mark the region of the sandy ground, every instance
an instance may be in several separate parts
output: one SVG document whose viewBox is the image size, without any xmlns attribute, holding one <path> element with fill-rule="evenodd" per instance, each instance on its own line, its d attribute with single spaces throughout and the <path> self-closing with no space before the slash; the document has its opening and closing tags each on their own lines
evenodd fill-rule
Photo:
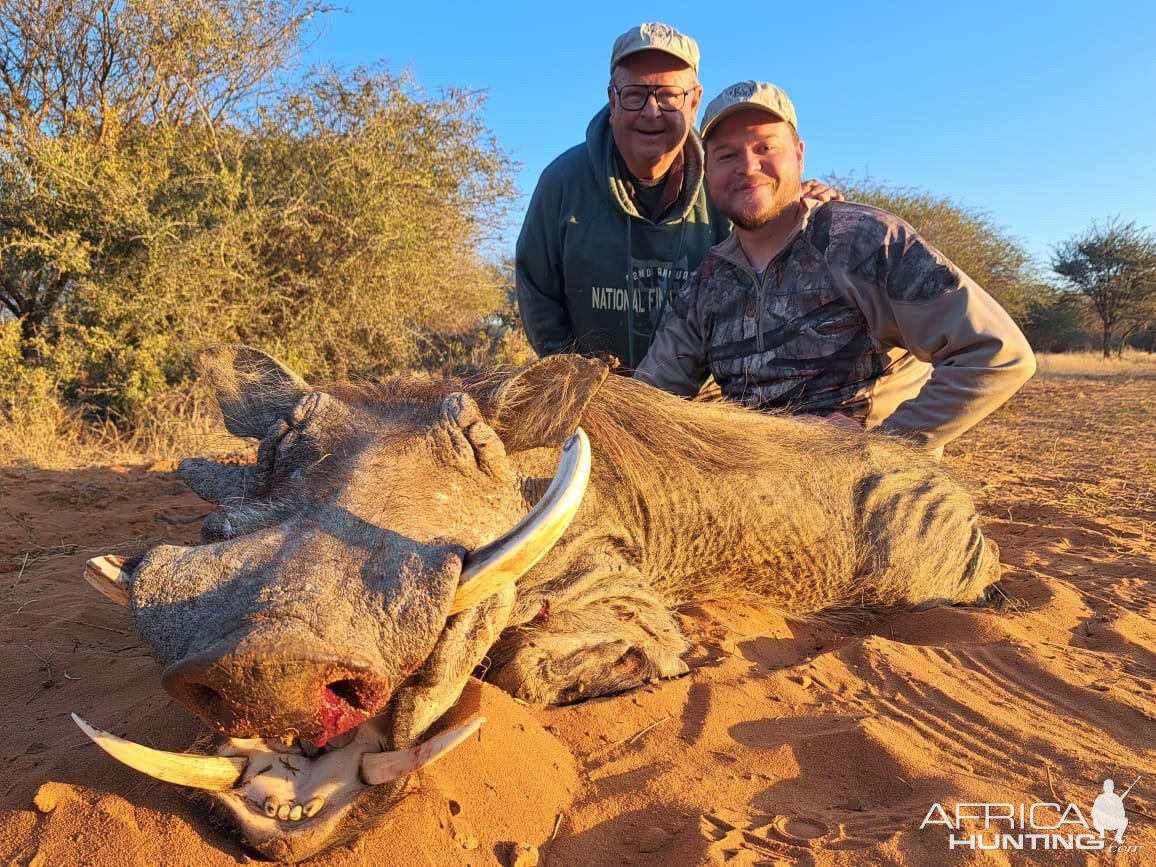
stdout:
<svg viewBox="0 0 1156 867">
<path fill-rule="evenodd" d="M 532 709 L 489 686 L 473 685 L 462 702 L 490 718 L 479 737 L 420 775 L 418 787 L 374 832 L 314 860 L 317 865 L 509 865 L 514 842 L 537 846 L 544 865 L 994 864 L 1154 864 L 1156 856 L 1156 380 L 1039 379 L 982 427 L 949 449 L 947 461 L 974 489 L 990 533 L 1001 546 L 1010 608 L 1000 612 L 957 608 L 898 614 L 853 632 L 795 625 L 746 606 L 713 603 L 682 612 L 683 627 L 695 640 L 690 675 L 622 696 L 561 708 Z M 229 865 L 246 856 L 207 827 L 183 792 L 125 770 L 87 742 L 67 716 L 73 710 L 103 728 L 162 748 L 183 750 L 200 732 L 198 721 L 160 691 L 158 670 L 132 631 L 128 613 L 92 594 L 80 578 L 87 557 L 194 539 L 207 507 L 185 490 L 169 465 L 88 467 L 64 472 L 0 467 L 0 623 L 3 742 L 0 754 L 0 863 L 27 865 Z M 921 824 L 936 802 L 950 815 L 958 803 L 1074 804 L 1090 822 L 1092 802 L 1107 777 L 1121 790 L 1139 776 L 1125 803 L 1130 822 L 1123 852 L 976 852 L 949 848 L 947 827 Z M 1059 822 L 1056 811 L 1041 810 L 1040 825 Z M 982 823 L 969 822 L 958 834 L 965 838 Z"/>
</svg>

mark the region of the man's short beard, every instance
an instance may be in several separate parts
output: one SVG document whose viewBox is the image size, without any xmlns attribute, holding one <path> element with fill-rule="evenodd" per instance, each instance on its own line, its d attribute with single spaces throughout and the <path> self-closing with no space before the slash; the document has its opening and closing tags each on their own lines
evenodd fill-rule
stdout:
<svg viewBox="0 0 1156 867">
<path fill-rule="evenodd" d="M 789 196 L 785 195 L 783 186 L 779 186 L 771 203 L 765 208 L 759 211 L 730 212 L 719 205 L 719 210 L 738 228 L 749 231 L 757 229 L 783 216 L 800 200 L 801 190 L 800 185 L 794 185 L 793 194 Z"/>
<path fill-rule="evenodd" d="M 783 213 L 784 208 L 774 207 L 752 215 L 748 216 L 742 214 L 724 213 L 736 227 L 748 231 L 757 229 L 770 222 Z"/>
</svg>

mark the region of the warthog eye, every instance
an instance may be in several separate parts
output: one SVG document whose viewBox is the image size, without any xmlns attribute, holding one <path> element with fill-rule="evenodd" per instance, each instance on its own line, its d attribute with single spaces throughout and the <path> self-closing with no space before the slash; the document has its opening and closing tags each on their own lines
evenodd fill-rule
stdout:
<svg viewBox="0 0 1156 867">
<path fill-rule="evenodd" d="M 288 416 L 279 420 L 262 442 L 258 450 L 257 464 L 268 479 L 273 480 L 289 476 L 294 468 L 300 469 L 311 462 L 308 457 L 298 459 L 292 454 L 302 442 L 310 439 L 306 431 L 318 410 L 329 402 L 329 396 L 320 392 L 314 392 L 303 396 Z"/>
</svg>

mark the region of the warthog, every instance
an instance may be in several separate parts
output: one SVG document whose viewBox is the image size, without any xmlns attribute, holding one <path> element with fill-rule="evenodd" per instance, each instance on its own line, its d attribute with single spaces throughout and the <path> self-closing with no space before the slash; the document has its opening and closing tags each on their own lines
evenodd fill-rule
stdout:
<svg viewBox="0 0 1156 867">
<path fill-rule="evenodd" d="M 158 546 L 132 562 L 97 557 L 85 573 L 103 592 L 130 606 L 138 630 L 163 665 L 162 686 L 221 737 L 214 756 L 157 753 L 83 725 L 110 753 L 156 777 L 209 790 L 248 846 L 269 857 L 298 861 L 347 833 L 351 820 L 383 812 L 408 773 L 469 735 L 477 723 L 422 740 L 484 662 L 486 678 L 529 702 L 571 702 L 686 673 L 684 640 L 671 611 L 696 599 L 747 599 L 795 618 L 858 610 L 978 602 L 999 576 L 997 551 L 981 534 L 972 500 L 938 463 L 892 437 L 716 404 L 688 402 L 615 375 L 602 362 L 569 355 L 547 358 L 513 375 L 466 382 L 401 379 L 378 384 L 314 387 L 257 349 L 226 347 L 210 351 L 207 366 L 229 431 L 261 440 L 255 464 L 242 467 L 196 459 L 183 462 L 180 474 L 199 495 L 221 507 L 205 521 L 201 546 Z"/>
</svg>

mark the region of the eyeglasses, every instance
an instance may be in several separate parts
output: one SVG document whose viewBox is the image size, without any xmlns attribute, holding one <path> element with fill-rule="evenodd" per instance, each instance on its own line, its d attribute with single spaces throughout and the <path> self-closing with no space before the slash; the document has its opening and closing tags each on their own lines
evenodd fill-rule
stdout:
<svg viewBox="0 0 1156 867">
<path fill-rule="evenodd" d="M 658 108 L 664 112 L 676 112 L 683 108 L 686 96 L 690 91 L 676 86 L 660 85 L 656 86 L 640 85 L 628 85 L 621 87 L 614 86 L 613 90 L 617 97 L 620 105 L 625 111 L 641 111 L 653 95 Z"/>
</svg>

